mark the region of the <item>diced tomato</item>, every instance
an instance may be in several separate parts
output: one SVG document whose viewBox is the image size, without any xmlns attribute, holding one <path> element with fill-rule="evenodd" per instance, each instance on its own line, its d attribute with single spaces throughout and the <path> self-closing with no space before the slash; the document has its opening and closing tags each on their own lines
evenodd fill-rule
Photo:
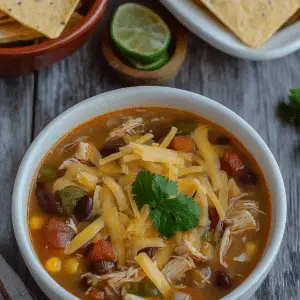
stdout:
<svg viewBox="0 0 300 300">
<path fill-rule="evenodd" d="M 215 207 L 209 207 L 208 211 L 209 215 L 209 218 L 211 222 L 210 226 L 210 230 L 214 231 L 215 230 L 217 225 L 219 221 L 219 215 Z"/>
<path fill-rule="evenodd" d="M 96 290 L 97 289 L 93 289 L 89 294 L 89 299 L 94 300 L 103 300 L 105 299 L 105 295 L 104 292 Z"/>
<path fill-rule="evenodd" d="M 238 175 L 241 170 L 245 168 L 244 164 L 237 153 L 230 151 L 225 151 L 223 156 L 221 159 L 221 168 L 229 174 L 229 175 L 234 176 Z"/>
<path fill-rule="evenodd" d="M 116 258 L 115 252 L 113 246 L 110 242 L 102 240 L 100 240 L 92 244 L 92 246 L 91 249 L 88 254 L 88 258 L 87 256 L 89 263 L 90 263 L 102 260 L 109 261 L 114 261 Z"/>
<path fill-rule="evenodd" d="M 172 141 L 170 145 L 170 148 L 176 151 L 191 153 L 193 153 L 195 150 L 195 143 L 190 137 L 186 136 L 175 136 Z"/>
<path fill-rule="evenodd" d="M 74 230 L 67 226 L 65 222 L 62 219 L 53 217 L 46 226 L 44 230 L 45 239 L 50 246 L 56 249 L 62 249 L 66 248 L 72 239 L 75 235 L 75 234 Z"/>
</svg>

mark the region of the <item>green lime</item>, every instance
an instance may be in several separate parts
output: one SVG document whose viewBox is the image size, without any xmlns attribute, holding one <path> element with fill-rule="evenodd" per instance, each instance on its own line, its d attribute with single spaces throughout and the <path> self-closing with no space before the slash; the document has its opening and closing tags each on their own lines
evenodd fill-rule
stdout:
<svg viewBox="0 0 300 300">
<path fill-rule="evenodd" d="M 166 52 L 169 46 L 171 38 L 171 32 L 169 28 L 159 15 L 158 15 L 152 10 L 144 6 L 133 3 L 129 3 L 119 6 L 113 18 L 111 26 L 111 35 L 112 39 L 115 44 L 123 54 L 124 56 L 133 58 L 145 62 L 154 62 L 165 52 Z"/>
<path fill-rule="evenodd" d="M 138 60 L 130 58 L 125 58 L 126 61 L 131 65 L 137 69 L 140 70 L 150 71 L 159 69 L 161 68 L 168 62 L 169 58 L 168 52 L 164 52 L 156 61 L 148 63 L 144 63 Z"/>
</svg>

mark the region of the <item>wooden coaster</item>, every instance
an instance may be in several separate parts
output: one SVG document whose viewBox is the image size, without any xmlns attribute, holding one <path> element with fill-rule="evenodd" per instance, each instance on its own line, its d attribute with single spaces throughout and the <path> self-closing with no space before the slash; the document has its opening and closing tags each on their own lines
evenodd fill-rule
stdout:
<svg viewBox="0 0 300 300">
<path fill-rule="evenodd" d="M 126 64 L 119 59 L 114 50 L 110 36 L 107 31 L 102 40 L 102 52 L 109 66 L 127 83 L 131 85 L 166 85 L 170 79 L 176 76 L 182 66 L 187 54 L 188 42 L 188 37 L 187 30 L 177 22 L 169 24 L 173 37 L 170 53 L 170 59 L 163 67 L 157 70 L 151 71 L 138 70 Z"/>
</svg>

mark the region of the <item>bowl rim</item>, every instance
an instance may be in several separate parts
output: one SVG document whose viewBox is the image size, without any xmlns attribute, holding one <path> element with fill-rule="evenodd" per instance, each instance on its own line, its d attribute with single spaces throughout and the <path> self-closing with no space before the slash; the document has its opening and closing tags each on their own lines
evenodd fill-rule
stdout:
<svg viewBox="0 0 300 300">
<path fill-rule="evenodd" d="M 188 91 L 166 87 L 151 87 L 141 86 L 115 90 L 98 95 L 88 99 L 70 108 L 57 117 L 43 129 L 30 146 L 25 155 L 19 168 L 15 181 L 12 199 L 12 219 L 14 231 L 19 248 L 27 266 L 35 279 L 44 287 L 44 291 L 49 290 L 63 299 L 67 299 L 78 300 L 78 298 L 66 290 L 61 286 L 49 275 L 40 262 L 36 255 L 31 243 L 27 229 L 27 217 L 23 224 L 20 220 L 25 212 L 21 205 L 17 205 L 24 198 L 28 200 L 26 192 L 29 180 L 26 179 L 26 171 L 34 159 L 35 151 L 38 151 L 41 141 L 48 139 L 48 133 L 53 133 L 57 126 L 61 125 L 66 118 L 75 118 L 85 106 L 85 114 L 99 103 L 110 103 L 107 99 L 114 98 L 128 98 L 132 95 L 137 95 L 140 97 L 151 95 L 152 99 L 159 96 L 172 97 L 181 99 L 180 108 L 185 110 L 185 105 L 183 101 L 190 99 L 197 106 L 205 107 L 218 114 L 223 116 L 240 127 L 242 133 L 246 134 L 245 139 L 248 138 L 257 144 L 266 161 L 268 168 L 272 170 L 272 183 L 274 195 L 271 199 L 272 203 L 272 225 L 271 232 L 273 236 L 269 238 L 268 244 L 266 248 L 263 256 L 252 272 L 240 285 L 227 295 L 222 298 L 224 300 L 233 300 L 253 291 L 259 286 L 266 275 L 269 271 L 278 253 L 283 237 L 285 228 L 287 209 L 285 189 L 283 179 L 277 163 L 272 153 L 266 144 L 256 131 L 244 120 L 231 110 L 221 104 L 201 95 Z M 122 102 L 118 101 L 118 109 L 122 109 Z M 59 132 L 60 139 L 66 134 Z M 30 181 L 33 181 L 34 174 L 30 176 Z M 27 203 L 26 201 L 25 209 L 27 214 Z M 134 105 L 131 107 L 138 107 L 138 105 Z M 111 109 L 112 112 L 117 109 Z M 86 121 L 91 118 L 85 118 Z M 274 205 L 274 198 L 276 201 Z"/>
<path fill-rule="evenodd" d="M 55 39 L 48 39 L 40 44 L 32 45 L 21 47 L 4 47 L 0 48 L 0 55 L 3 56 L 28 55 L 37 54 L 42 54 L 49 51 L 53 51 L 77 38 L 85 33 L 92 26 L 101 18 L 102 14 L 105 9 L 107 5 L 109 0 L 95 0 L 94 4 L 92 5 L 87 14 L 84 18 L 79 25 L 69 32 L 62 35 Z"/>
</svg>

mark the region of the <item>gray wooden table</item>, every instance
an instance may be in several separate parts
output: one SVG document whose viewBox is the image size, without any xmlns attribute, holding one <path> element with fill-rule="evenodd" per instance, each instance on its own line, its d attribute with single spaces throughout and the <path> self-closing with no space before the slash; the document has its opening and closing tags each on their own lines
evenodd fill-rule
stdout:
<svg viewBox="0 0 300 300">
<path fill-rule="evenodd" d="M 253 298 L 257 300 L 279 299 L 283 300 L 300 299 L 300 232 L 299 228 L 300 196 L 300 154 L 296 154 L 294 150 L 300 139 L 300 135 L 292 128 L 283 125 L 275 118 L 275 109 L 278 103 L 287 97 L 290 88 L 300 87 L 300 51 L 276 61 L 262 62 L 245 61 L 231 57 L 213 48 L 192 34 L 189 34 L 189 50 L 186 62 L 177 77 L 170 82 L 169 86 L 188 90 L 202 94 L 215 100 L 230 108 L 246 120 L 259 133 L 269 146 L 279 164 L 286 184 L 288 207 L 287 227 L 281 250 L 269 275 Z M 1 195 L 0 222 L 0 252 L 21 277 L 38 299 L 46 299 L 28 272 L 16 244 L 11 223 L 11 197 L 15 176 L 21 160 L 34 137 L 54 118 L 68 108 L 87 98 L 103 92 L 123 87 L 123 84 L 110 73 L 102 58 L 100 48 L 99 33 L 107 24 L 107 20 L 118 3 L 126 1 L 111 0 L 104 19 L 95 33 L 84 47 L 67 59 L 53 66 L 30 75 L 10 78 L 0 78 L 0 171 L 1 175 L 0 186 Z M 144 0 L 139 2 L 149 3 L 154 1 Z"/>
</svg>

